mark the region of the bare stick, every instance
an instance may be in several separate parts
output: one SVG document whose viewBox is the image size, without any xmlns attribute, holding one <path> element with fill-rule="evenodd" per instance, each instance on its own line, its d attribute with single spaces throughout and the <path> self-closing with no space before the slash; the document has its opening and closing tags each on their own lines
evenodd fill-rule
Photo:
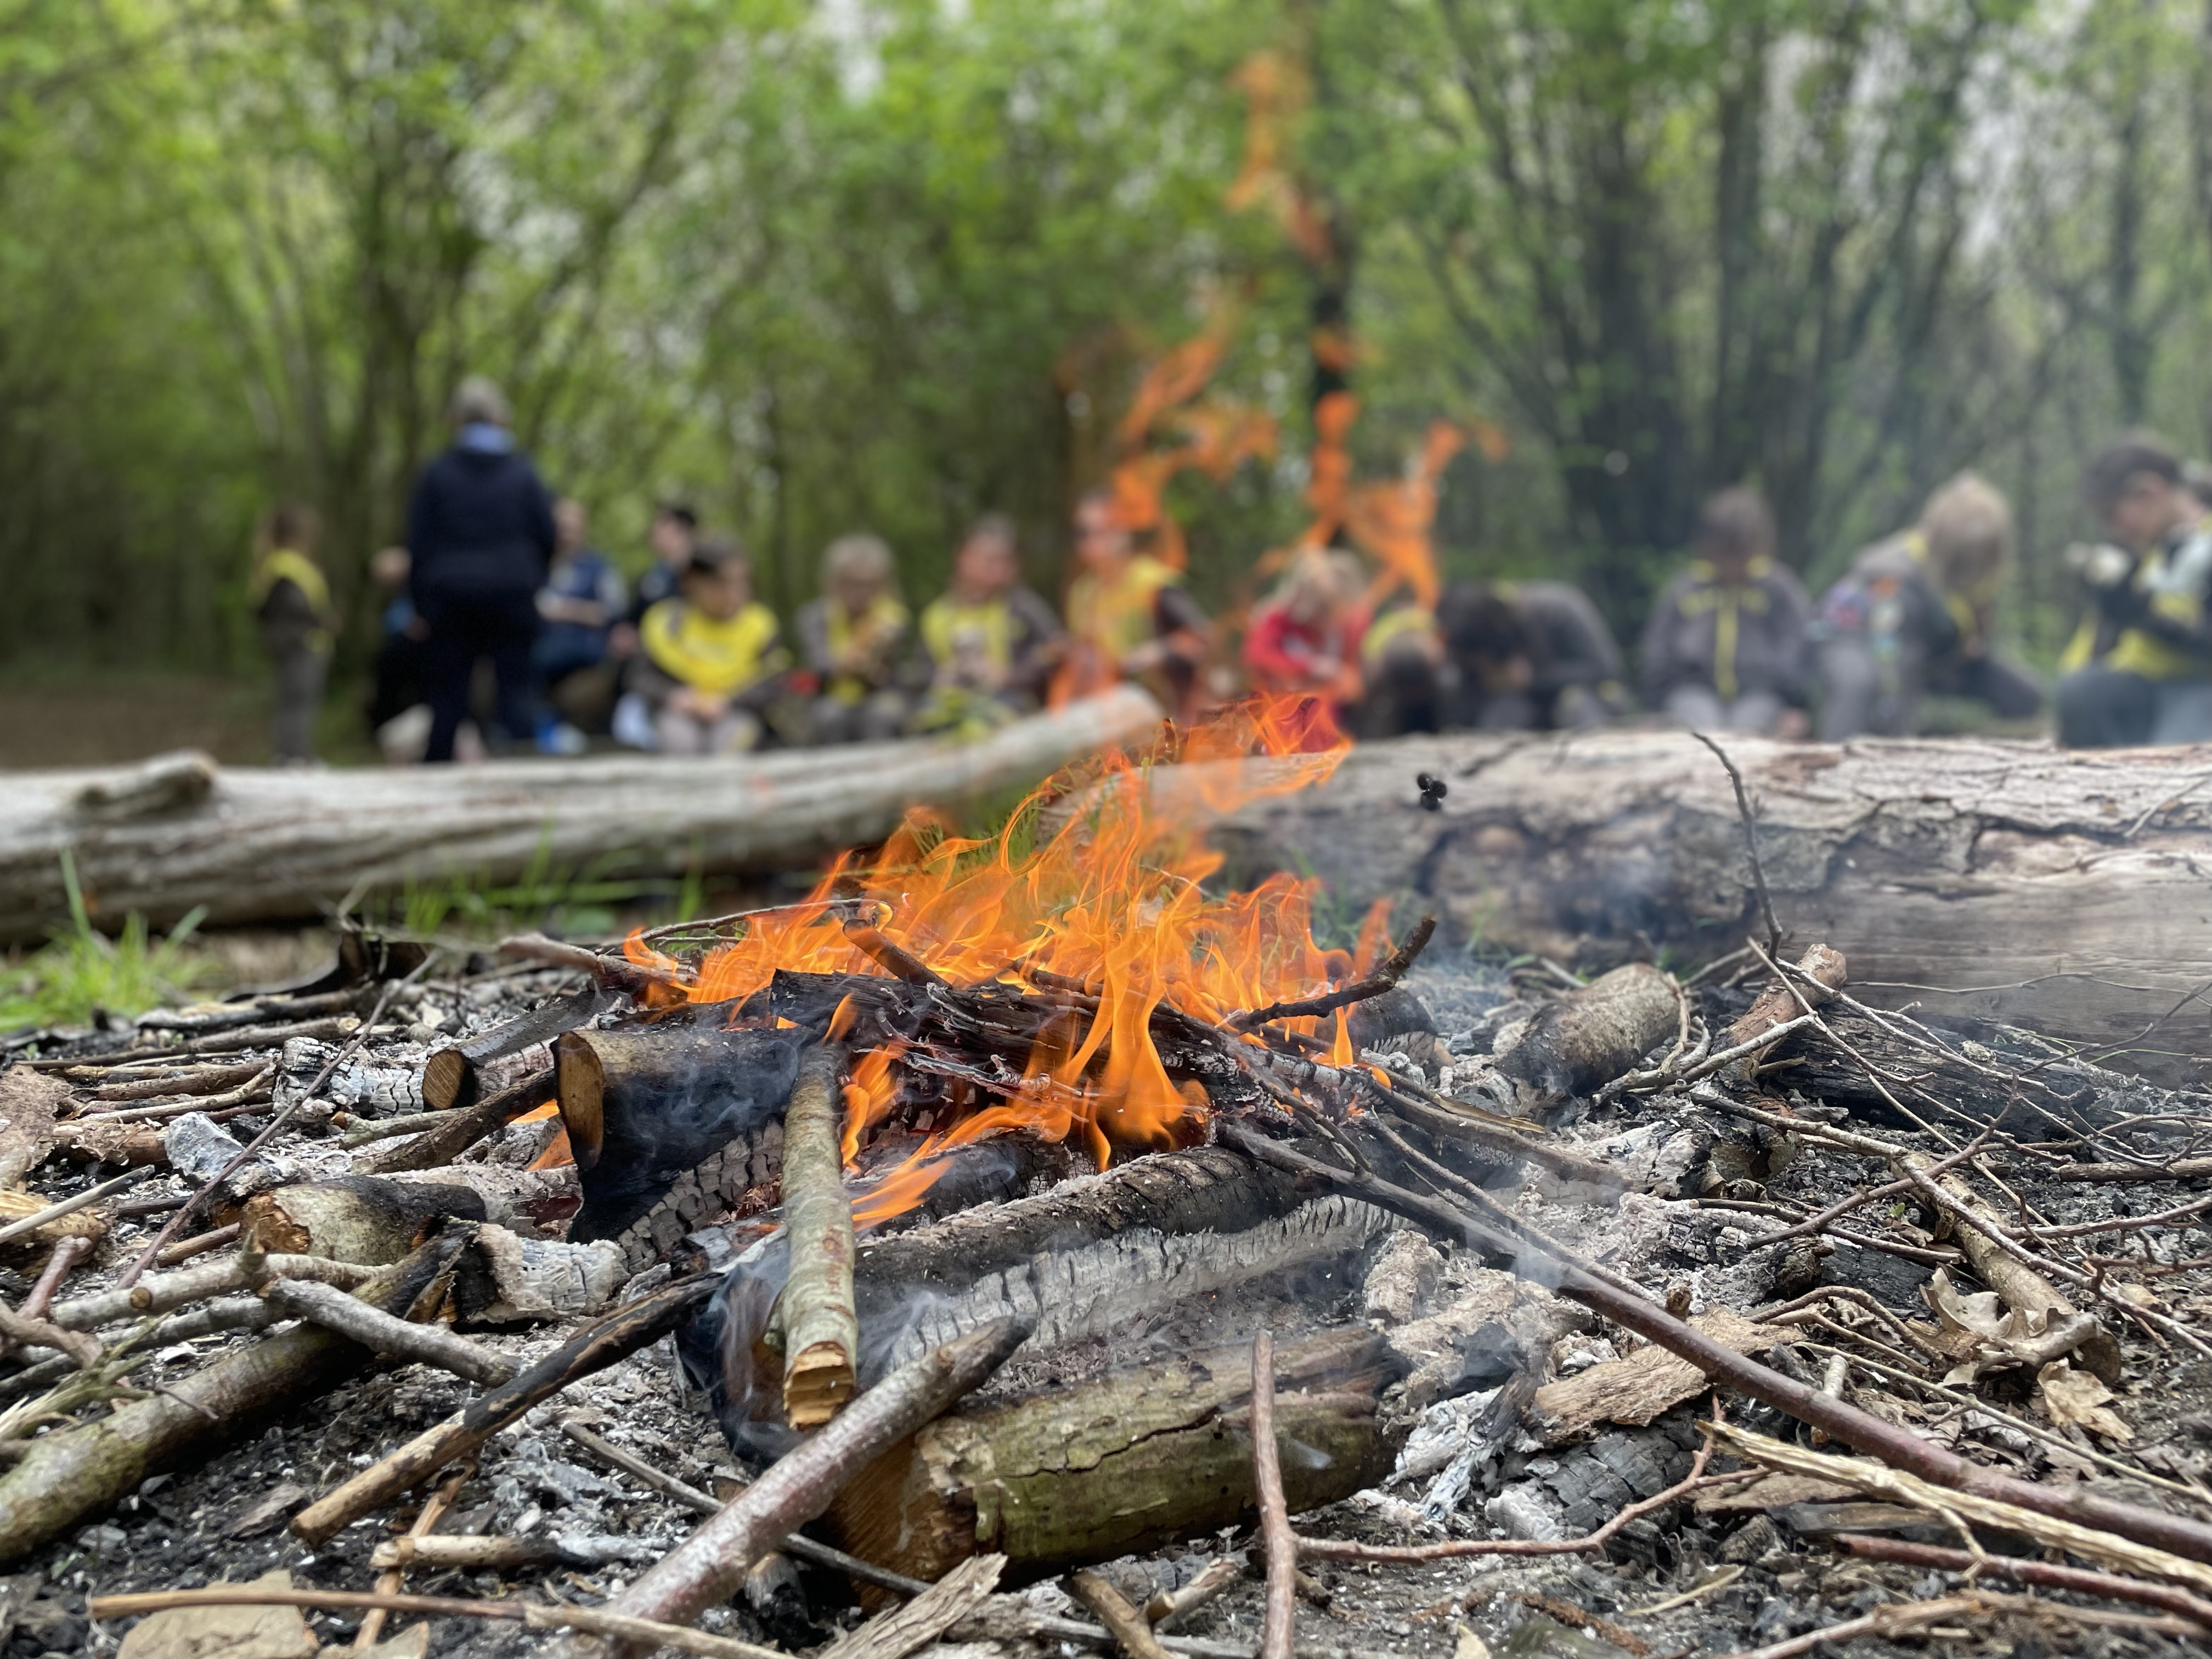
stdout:
<svg viewBox="0 0 2212 1659">
<path fill-rule="evenodd" d="M 874 1459 L 985 1380 L 1029 1334 L 1023 1322 L 1006 1318 L 988 1323 L 903 1367 L 860 1396 L 827 1426 L 781 1460 L 617 1597 L 610 1610 L 630 1615 L 680 1621 L 733 1593 L 755 1560 L 827 1508 L 846 1483 Z"/>
<path fill-rule="evenodd" d="M 427 1498 L 405 1536 L 416 1540 L 434 1531 L 437 1523 L 475 1470 L 471 1468 L 461 1470 Z M 353 1646 L 356 1652 L 366 1652 L 376 1647 L 390 1610 L 381 1607 L 370 1610 L 363 1618 Z M 380 1594 L 396 1595 L 404 1589 L 404 1569 L 396 1566 L 380 1574 L 375 1588 Z"/>
<path fill-rule="evenodd" d="M 514 1361 L 436 1326 L 415 1323 L 378 1310 L 344 1291 L 328 1285 L 298 1280 L 275 1280 L 264 1293 L 278 1308 L 343 1334 L 374 1352 L 431 1364 L 471 1382 L 494 1389 L 510 1381 L 517 1371 Z"/>
<path fill-rule="evenodd" d="M 161 1313 L 196 1300 L 247 1288 L 252 1282 L 241 1258 L 232 1258 L 143 1279 L 135 1285 L 116 1287 L 61 1304 L 52 1311 L 52 1322 L 68 1330 L 85 1330 L 151 1313 Z M 378 1267 L 281 1253 L 261 1255 L 256 1272 L 266 1278 L 295 1279 L 310 1278 L 350 1291 L 370 1280 L 383 1270 Z"/>
<path fill-rule="evenodd" d="M 2119 1502 L 2078 1486 L 2045 1486 L 2002 1474 L 1730 1349 L 1656 1305 L 1621 1293 L 1569 1255 L 1500 1231 L 1445 1199 L 1419 1194 L 1382 1181 L 1369 1172 L 1345 1170 L 1304 1155 L 1232 1121 L 1220 1125 L 1221 1140 L 1276 1167 L 1321 1179 L 1438 1231 L 1464 1240 L 1517 1273 L 1541 1277 L 1557 1291 L 1688 1361 L 1711 1379 L 1778 1408 L 1926 1481 L 2098 1528 L 2199 1561 L 2212 1562 L 2212 1525 Z"/>
<path fill-rule="evenodd" d="M 574 1419 L 560 1424 L 565 1436 L 603 1461 L 698 1513 L 714 1515 L 722 1508 L 721 1502 L 605 1439 Z M 777 1547 L 782 1551 L 906 1596 L 918 1595 L 932 1587 L 926 1582 L 871 1564 L 798 1532 L 787 1535 Z"/>
<path fill-rule="evenodd" d="M 1889 1637 L 1942 1623 L 1946 1619 L 1971 1617 L 1985 1612 L 1983 1598 L 1969 1595 L 1881 1607 L 1862 1617 L 1753 1650 L 1739 1650 L 1724 1659 L 1796 1659 L 1796 1656 L 1808 1653 L 1826 1644 L 1843 1644 L 1865 1633 Z"/>
<path fill-rule="evenodd" d="M 1869 1534 L 1844 1533 L 1833 1538 L 1833 1544 L 1862 1559 L 1960 1572 L 1972 1571 L 1977 1577 L 2005 1579 L 2016 1583 L 2157 1607 L 2212 1629 L 2212 1602 L 2179 1589 L 2106 1573 L 2011 1557 L 1984 1554 L 1978 1558 L 1967 1551 Z"/>
<path fill-rule="evenodd" d="M 637 1351 L 682 1322 L 720 1283 L 717 1275 L 702 1274 L 678 1280 L 585 1327 L 559 1349 L 301 1511 L 289 1523 L 295 1536 L 317 1545 L 353 1521 L 398 1497 L 449 1462 L 474 1452 L 501 1428 L 539 1401 Z"/>
<path fill-rule="evenodd" d="M 22 1237 L 85 1208 L 112 1194 L 124 1191 L 160 1171 L 157 1165 L 146 1165 L 130 1170 L 0 1228 L 0 1244 Z"/>
<path fill-rule="evenodd" d="M 345 1611 L 360 1610 L 516 1621 L 535 1629 L 562 1629 L 606 1633 L 715 1659 L 790 1659 L 781 1651 L 674 1625 L 661 1625 L 590 1608 L 416 1595 L 222 1585 L 199 1589 L 152 1592 L 94 1597 L 88 1611 L 94 1620 L 128 1618 L 179 1607 L 230 1606 L 278 1606 Z"/>
<path fill-rule="evenodd" d="M 279 1132 L 344 1061 L 361 1049 L 390 1003 L 423 975 L 438 957 L 434 949 L 405 978 L 386 985 L 369 1013 L 343 1046 L 335 1051 L 309 1084 L 289 1104 L 272 1115 L 269 1124 L 205 1182 L 177 1210 L 118 1279 L 121 1287 L 132 1286 L 167 1245 L 173 1243 L 189 1220 L 197 1215 L 230 1176 L 245 1165 Z"/>
<path fill-rule="evenodd" d="M 1232 1030 L 1243 1031 L 1264 1024 L 1295 1018 L 1326 1015 L 1351 1004 L 1380 995 L 1395 988 L 1433 937 L 1437 922 L 1433 915 L 1423 917 L 1394 953 L 1370 974 L 1322 996 L 1269 1005 L 1261 1008 L 1232 1014 L 1225 1023 Z"/>
<path fill-rule="evenodd" d="M 842 1044 L 826 1042 L 809 1050 L 801 1061 L 785 1116 L 782 1181 L 790 1269 L 775 1314 L 784 1342 L 783 1399 L 787 1419 L 796 1431 L 809 1431 L 830 1420 L 854 1395 L 859 1345 L 854 1285 L 855 1245 L 851 1206 L 846 1193 L 840 1149 L 843 1115 L 842 1082 L 846 1056 Z"/>
<path fill-rule="evenodd" d="M 689 990 L 692 981 L 680 971 L 632 963 L 623 957 L 603 955 L 585 947 L 552 939 L 541 933 L 533 933 L 502 939 L 497 948 L 500 954 L 587 974 L 604 987 L 635 991 L 651 982 Z"/>
<path fill-rule="evenodd" d="M 237 1241 L 242 1231 L 242 1223 L 234 1222 L 225 1226 L 167 1247 L 157 1256 L 156 1266 L 173 1268 L 194 1257 Z"/>
<path fill-rule="evenodd" d="M 65 1276 L 95 1248 L 95 1240 L 82 1234 L 67 1235 L 55 1243 L 36 1283 L 19 1310 L 21 1317 L 35 1320 L 45 1318 L 53 1297 Z"/>
<path fill-rule="evenodd" d="M 0 1302 L 0 1334 L 14 1343 L 52 1348 L 67 1355 L 82 1368 L 98 1364 L 102 1353 L 100 1344 L 91 1337 L 64 1329 L 48 1321 L 27 1317 Z"/>
<path fill-rule="evenodd" d="M 1291 1528 L 1282 1486 L 1274 1416 L 1274 1357 L 1272 1334 L 1263 1329 L 1255 1337 L 1252 1358 L 1251 1423 L 1254 1473 L 1267 1559 L 1265 1600 L 1258 1659 L 1292 1659 L 1295 1640 L 1297 1538 Z"/>
<path fill-rule="evenodd" d="M 1188 1583 L 1174 1591 L 1157 1591 L 1146 1602 L 1143 1610 L 1146 1620 L 1157 1631 L 1167 1629 L 1214 1599 L 1245 1577 L 1243 1567 L 1235 1559 L 1224 1557 L 1215 1559 Z"/>
<path fill-rule="evenodd" d="M 1110 1583 L 1096 1572 L 1086 1570 L 1073 1573 L 1066 1582 L 1071 1594 L 1100 1620 L 1130 1659 L 1170 1659 L 1170 1654 L 1139 1613 Z"/>
<path fill-rule="evenodd" d="M 1740 769 L 1717 742 L 1701 732 L 1689 733 L 1719 758 L 1731 781 L 1739 813 L 1759 910 L 1767 936 L 1769 951 L 1778 955 L 1782 949 L 1782 934 L 1777 921 L 1757 845 L 1755 817 L 1747 797 Z"/>
</svg>

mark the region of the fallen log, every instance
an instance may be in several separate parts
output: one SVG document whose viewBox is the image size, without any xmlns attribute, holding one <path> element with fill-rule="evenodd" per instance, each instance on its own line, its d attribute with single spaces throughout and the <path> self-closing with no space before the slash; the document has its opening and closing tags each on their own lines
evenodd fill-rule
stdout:
<svg viewBox="0 0 2212 1659">
<path fill-rule="evenodd" d="M 68 850 L 102 918 L 136 910 L 160 927 L 204 904 L 212 923 L 310 917 L 354 887 L 461 873 L 510 881 L 532 868 L 618 861 L 625 871 L 660 874 L 803 866 L 839 850 L 884 839 L 917 802 L 953 806 L 1037 781 L 1065 763 L 1103 747 L 1138 743 L 1157 726 L 1160 710 L 1140 690 L 1126 688 L 1012 724 L 974 743 L 908 742 L 672 764 L 652 757 L 307 773 L 216 767 L 204 757 L 187 757 L 193 787 L 182 791 L 123 789 L 117 770 L 15 773 L 0 795 L 0 942 L 33 941 L 70 913 L 59 859 Z"/>
<path fill-rule="evenodd" d="M 1727 741 L 1757 811 L 1760 856 L 1781 925 L 1796 941 L 1822 940 L 1848 957 L 1862 999 L 1887 1006 L 1918 1002 L 1924 1017 L 2005 1022 L 2082 1042 L 2152 1051 L 2188 1048 L 2158 1023 L 2212 977 L 2212 942 L 2197 921 L 2203 859 L 2212 853 L 2212 797 L 2197 788 L 2209 760 L 2203 748 L 2075 752 L 1987 740 L 1893 740 L 1794 745 L 1746 738 Z M 1298 793 L 1248 800 L 1213 831 L 1239 883 L 1274 869 L 1311 870 L 1347 908 L 1395 896 L 1436 911 L 1448 933 L 1601 969 L 1671 946 L 1688 958 L 1720 957 L 1761 928 L 1730 780 L 1711 755 L 1684 733 L 1620 731 L 1537 738 L 1469 733 L 1360 744 L 1326 781 Z M 1223 791 L 1220 766 L 1158 768 L 1151 776 L 1154 799 L 1204 819 Z M 1426 770 L 1451 782 L 1439 811 L 1423 811 L 1414 777 Z"/>
<path fill-rule="evenodd" d="M 1239 1346 L 1113 1373 L 1095 1381 L 940 1419 L 869 1467 L 830 1511 L 843 1547 L 861 1559 L 919 1578 L 935 1579 L 979 1551 L 1004 1553 L 1015 1577 L 1026 1580 L 1251 1521 L 1255 1514 L 1249 1352 Z M 1331 1333 L 1282 1350 L 1276 1358 L 1278 1431 L 1319 1455 L 1293 1457 L 1285 1471 L 1291 1507 L 1302 1512 L 1351 1495 L 1386 1474 L 1396 1446 L 1376 1421 L 1376 1400 L 1396 1368 L 1381 1338 L 1363 1328 Z"/>
</svg>

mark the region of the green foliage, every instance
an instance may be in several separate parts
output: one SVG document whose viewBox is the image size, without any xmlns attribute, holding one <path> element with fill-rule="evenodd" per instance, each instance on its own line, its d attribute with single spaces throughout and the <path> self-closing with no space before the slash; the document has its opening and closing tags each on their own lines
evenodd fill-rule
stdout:
<svg viewBox="0 0 2212 1659">
<path fill-rule="evenodd" d="M 61 866 L 71 912 L 70 926 L 57 929 L 50 943 L 0 977 L 0 1028 L 87 1024 L 100 1012 L 126 1018 L 161 1004 L 184 1001 L 214 979 L 214 963 L 185 948 L 204 912 L 195 908 L 163 938 L 153 939 L 143 916 L 132 912 L 112 940 L 93 929 L 71 857 L 65 850 Z"/>
<path fill-rule="evenodd" d="M 374 638 L 365 556 L 402 534 L 409 478 L 443 438 L 443 400 L 465 370 L 501 379 L 548 478 L 592 506 L 602 542 L 635 563 L 653 501 L 680 495 L 755 547 L 764 596 L 786 612 L 811 592 L 823 543 L 863 523 L 893 540 L 913 599 L 934 590 L 963 521 L 987 507 L 1018 516 L 1039 586 L 1054 588 L 1069 495 L 1107 467 L 1114 424 L 1141 365 L 1229 305 L 1239 320 L 1220 386 L 1285 422 L 1286 459 L 1176 489 L 1202 599 L 1230 599 L 1257 554 L 1296 529 L 1317 277 L 1267 214 L 1224 206 L 1249 142 L 1233 70 L 1262 46 L 1304 60 L 1315 97 L 1285 129 L 1282 161 L 1335 227 L 1366 411 L 1354 437 L 1367 476 L 1394 471 L 1430 418 L 1488 416 L 1512 439 L 1510 458 L 1454 464 L 1439 525 L 1455 574 L 1579 574 L 1631 625 L 1707 489 L 1748 477 L 1775 497 L 1788 553 L 1818 580 L 1960 465 L 1977 465 L 2018 496 L 2027 559 L 2010 626 L 2047 647 L 2071 604 L 2057 554 L 2085 528 L 2071 484 L 2081 451 L 2134 419 L 2209 444 L 2212 94 L 2202 8 L 2177 0 L 887 0 L 826 9 L 788 0 L 584 0 L 517 8 L 441 0 L 0 1 L 0 653 L 154 666 L 237 669 L 252 661 L 242 585 L 251 514 L 280 493 L 319 505 L 354 666 Z"/>
</svg>

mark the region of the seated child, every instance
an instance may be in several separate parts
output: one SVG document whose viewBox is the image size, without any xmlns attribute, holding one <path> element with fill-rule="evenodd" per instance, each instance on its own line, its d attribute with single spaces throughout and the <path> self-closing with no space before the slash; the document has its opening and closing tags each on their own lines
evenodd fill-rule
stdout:
<svg viewBox="0 0 2212 1659">
<path fill-rule="evenodd" d="M 1011 520 L 994 513 L 975 521 L 959 546 L 949 589 L 924 609 L 919 630 L 932 667 L 932 691 L 914 724 L 924 731 L 981 730 L 1036 708 L 1066 641 L 1064 632 L 1048 603 L 1020 582 L 1016 531 Z"/>
<path fill-rule="evenodd" d="M 1309 549 L 1297 556 L 1273 595 L 1256 609 L 1243 643 L 1242 658 L 1250 684 L 1261 690 L 1320 693 L 1345 717 L 1361 696 L 1360 645 L 1368 621 L 1359 605 L 1361 585 L 1357 567 L 1347 569 L 1317 549 Z"/>
<path fill-rule="evenodd" d="M 542 696 L 538 747 L 547 754 L 577 754 L 586 748 L 584 729 L 602 729 L 613 686 L 606 668 L 611 627 L 623 615 L 627 585 L 606 556 L 588 544 L 586 509 L 572 497 L 555 503 L 556 553 L 535 604 L 542 623 L 532 652 Z"/>
<path fill-rule="evenodd" d="M 804 671 L 811 683 L 813 732 L 817 742 L 836 743 L 894 738 L 905 728 L 915 678 L 908 610 L 896 595 L 892 551 L 884 539 L 860 532 L 840 538 L 829 545 L 823 558 L 823 596 L 801 607 L 794 619 Z"/>
<path fill-rule="evenodd" d="M 779 626 L 773 612 L 752 599 L 750 561 L 733 541 L 713 537 L 702 538 L 693 549 L 676 596 L 659 601 L 645 612 L 640 626 L 641 652 L 631 665 L 631 690 L 648 705 L 656 749 L 674 755 L 718 755 L 748 751 L 763 734 L 762 712 L 780 691 L 789 658 L 778 641 Z"/>
</svg>

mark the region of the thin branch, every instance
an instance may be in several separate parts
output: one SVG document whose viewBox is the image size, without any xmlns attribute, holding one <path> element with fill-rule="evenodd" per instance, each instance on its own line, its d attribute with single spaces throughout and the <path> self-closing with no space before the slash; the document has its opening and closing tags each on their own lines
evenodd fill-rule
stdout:
<svg viewBox="0 0 2212 1659">
<path fill-rule="evenodd" d="M 1760 914 L 1766 933 L 1770 954 L 1778 957 L 1782 951 L 1782 934 L 1776 918 L 1757 845 L 1756 822 L 1740 770 L 1724 750 L 1706 733 L 1692 732 L 1690 735 L 1712 752 L 1723 766 L 1731 782 L 1740 817 Z"/>
</svg>

